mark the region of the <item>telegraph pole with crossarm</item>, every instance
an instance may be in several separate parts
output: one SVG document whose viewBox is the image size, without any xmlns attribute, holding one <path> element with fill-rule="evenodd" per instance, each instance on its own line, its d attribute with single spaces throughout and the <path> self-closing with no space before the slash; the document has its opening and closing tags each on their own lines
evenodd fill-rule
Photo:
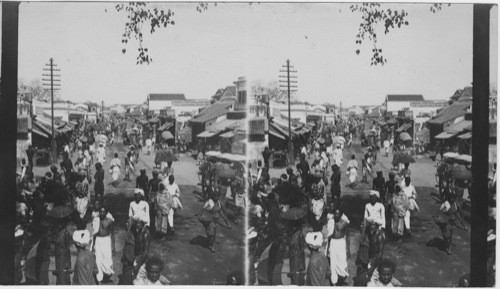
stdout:
<svg viewBox="0 0 500 289">
<path fill-rule="evenodd" d="M 57 162 L 57 148 L 55 140 L 54 127 L 54 90 L 60 90 L 60 74 L 53 74 L 61 70 L 54 67 L 58 66 L 54 62 L 54 58 L 50 58 L 50 63 L 44 65 L 49 68 L 43 68 L 44 71 L 50 72 L 50 74 L 46 73 L 41 75 L 44 77 L 50 77 L 50 79 L 42 78 L 43 82 L 44 90 L 50 89 L 51 95 L 51 155 L 52 153 L 51 160 L 53 162 Z"/>
<path fill-rule="evenodd" d="M 290 98 L 291 91 L 296 91 L 297 85 L 296 86 L 297 81 L 291 80 L 289 79 L 295 79 L 298 77 L 290 74 L 292 73 L 296 73 L 296 70 L 291 70 L 292 66 L 290 64 L 290 60 L 288 58 L 285 65 L 281 66 L 287 69 L 285 70 L 280 70 L 280 72 L 286 72 L 286 75 L 279 75 L 280 79 L 278 82 L 287 84 L 280 84 L 280 88 L 287 88 L 288 104 L 288 138 L 289 136 L 288 145 L 288 161 L 289 165 L 294 165 L 295 163 L 294 147 L 292 142 L 291 121 L 291 111 Z"/>
</svg>

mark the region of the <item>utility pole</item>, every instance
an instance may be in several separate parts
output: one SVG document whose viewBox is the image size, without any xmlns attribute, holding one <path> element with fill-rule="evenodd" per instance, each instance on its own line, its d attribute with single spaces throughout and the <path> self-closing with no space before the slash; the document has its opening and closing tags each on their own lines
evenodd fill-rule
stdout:
<svg viewBox="0 0 500 289">
<path fill-rule="evenodd" d="M 290 65 L 290 60 L 288 58 L 285 65 L 281 66 L 287 69 L 285 70 L 280 70 L 280 72 L 286 72 L 286 75 L 278 75 L 282 79 L 287 79 L 285 80 L 279 80 L 280 83 L 287 83 L 279 86 L 287 89 L 288 103 L 288 128 L 289 138 L 288 143 L 289 161 L 289 165 L 294 165 L 295 161 L 294 149 L 292 141 L 291 122 L 291 109 L 290 98 L 291 91 L 296 91 L 297 85 L 293 85 L 297 83 L 297 81 L 289 80 L 298 77 L 289 74 L 291 73 L 296 73 L 296 70 L 289 70 L 294 67 Z"/>
<path fill-rule="evenodd" d="M 45 90 L 49 89 L 50 86 L 51 98 L 51 142 L 52 162 L 57 162 L 57 148 L 55 140 L 54 127 L 54 90 L 60 90 L 60 79 L 57 77 L 60 77 L 60 74 L 54 74 L 55 71 L 59 71 L 61 70 L 53 67 L 57 66 L 54 62 L 54 58 L 50 58 L 49 64 L 44 65 L 48 67 L 43 69 L 45 71 L 50 71 L 50 74 L 41 74 L 45 77 L 49 76 L 51 79 L 42 78 L 43 84 Z"/>
</svg>

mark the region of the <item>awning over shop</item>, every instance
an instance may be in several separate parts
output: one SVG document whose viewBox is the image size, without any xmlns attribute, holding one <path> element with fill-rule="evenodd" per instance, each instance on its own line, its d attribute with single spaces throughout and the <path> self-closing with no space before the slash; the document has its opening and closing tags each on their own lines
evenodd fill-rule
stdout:
<svg viewBox="0 0 500 289">
<path fill-rule="evenodd" d="M 275 130 L 276 129 L 271 128 L 269 131 L 270 134 L 281 139 L 286 140 L 286 138 Z"/>
<path fill-rule="evenodd" d="M 409 123 L 405 123 L 407 124 L 404 124 L 395 131 L 397 132 L 401 132 L 405 131 L 411 127 L 411 124 Z"/>
<path fill-rule="evenodd" d="M 269 126 L 269 133 L 270 133 L 278 137 L 278 138 L 285 139 L 288 137 L 288 132 L 286 131 L 277 124 L 271 122 Z"/>
<path fill-rule="evenodd" d="M 294 131 L 294 133 L 302 135 L 302 134 L 306 134 L 310 132 L 309 131 L 306 127 L 303 127 L 299 129 Z"/>
<path fill-rule="evenodd" d="M 448 139 L 456 135 L 456 133 L 447 132 L 443 132 L 435 136 L 436 139 Z"/>
<path fill-rule="evenodd" d="M 229 132 L 224 133 L 220 135 L 220 137 L 225 138 L 230 138 L 234 137 L 234 133 L 233 131 L 229 131 Z"/>
<path fill-rule="evenodd" d="M 209 138 L 214 136 L 216 135 L 221 131 L 205 131 L 197 135 L 197 137 L 202 138 Z"/>
<path fill-rule="evenodd" d="M 40 129 L 37 127 L 33 127 L 32 132 L 38 135 L 47 139 L 50 139 L 50 135 L 44 132 Z"/>
<path fill-rule="evenodd" d="M 470 132 L 466 132 L 468 133 L 463 134 L 457 137 L 460 139 L 471 139 L 472 137 L 472 133 Z"/>
<path fill-rule="evenodd" d="M 160 131 L 166 130 L 170 128 L 172 125 L 173 127 L 173 123 L 171 122 L 167 122 L 164 124 L 159 128 L 157 129 Z"/>
</svg>

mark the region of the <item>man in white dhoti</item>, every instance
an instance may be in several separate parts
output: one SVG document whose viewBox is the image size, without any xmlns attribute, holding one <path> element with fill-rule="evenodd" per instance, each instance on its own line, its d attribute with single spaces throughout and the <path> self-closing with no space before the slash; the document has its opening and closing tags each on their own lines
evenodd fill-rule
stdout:
<svg viewBox="0 0 500 289">
<path fill-rule="evenodd" d="M 347 165 L 347 172 L 349 176 L 349 179 L 350 183 L 346 186 L 348 186 L 354 189 L 356 185 L 358 163 L 355 159 L 355 155 L 352 155 L 350 160 Z"/>
<path fill-rule="evenodd" d="M 336 148 L 333 152 L 333 163 L 340 167 L 342 163 L 342 150 L 340 144 L 338 144 L 337 143 Z"/>
<path fill-rule="evenodd" d="M 345 286 L 345 279 L 349 276 L 348 271 L 347 259 L 351 257 L 350 248 L 349 226 L 350 220 L 345 216 L 340 208 L 335 208 L 327 215 L 328 221 L 327 225 L 328 233 L 328 240 L 327 247 L 325 251 L 326 254 L 329 258 L 331 273 L 331 283 L 338 286 Z"/>
<path fill-rule="evenodd" d="M 105 149 L 103 143 L 100 143 L 98 148 L 97 149 L 96 154 L 97 162 L 101 163 L 103 166 L 105 162 Z"/>
<path fill-rule="evenodd" d="M 110 171 L 112 174 L 112 180 L 113 178 L 112 185 L 115 187 L 117 187 L 120 174 L 121 162 L 119 158 L 118 157 L 118 153 L 116 153 L 114 154 L 114 158 L 111 162 L 110 165 Z"/>
<path fill-rule="evenodd" d="M 108 212 L 105 207 L 101 207 L 99 211 L 99 217 L 94 219 L 93 224 L 93 237 L 94 235 L 93 250 L 96 258 L 96 262 L 98 269 L 97 280 L 102 283 L 107 283 L 111 282 L 110 277 L 114 274 L 113 265 L 113 257 L 116 253 L 115 248 L 114 223 L 113 219 L 108 218 Z"/>
<path fill-rule="evenodd" d="M 151 155 L 152 148 L 153 142 L 152 144 L 152 140 L 151 138 L 147 138 L 146 141 L 146 145 L 147 155 Z"/>
<path fill-rule="evenodd" d="M 173 234 L 175 233 L 174 224 L 174 214 L 177 209 L 181 209 L 183 208 L 182 204 L 180 200 L 180 190 L 179 186 L 175 183 L 175 179 L 174 175 L 169 175 L 168 178 L 168 182 L 165 183 L 165 188 L 170 195 L 172 199 L 172 203 L 173 205 L 168 214 L 168 222 L 171 229 L 171 233 Z"/>
<path fill-rule="evenodd" d="M 405 177 L 402 183 L 402 189 L 403 193 L 407 196 L 409 203 L 409 207 L 404 218 L 405 227 L 408 235 L 411 236 L 411 231 L 410 222 L 411 212 L 414 211 L 418 211 L 419 209 L 418 205 L 416 202 L 417 194 L 415 188 L 411 183 L 411 178 L 409 177 Z"/>
</svg>

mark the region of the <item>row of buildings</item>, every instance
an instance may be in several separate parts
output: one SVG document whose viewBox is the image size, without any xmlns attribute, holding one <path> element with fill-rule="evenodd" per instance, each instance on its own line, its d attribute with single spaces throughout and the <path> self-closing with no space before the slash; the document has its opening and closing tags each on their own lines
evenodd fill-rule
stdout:
<svg viewBox="0 0 500 289">
<path fill-rule="evenodd" d="M 174 142 L 189 147 L 204 147 L 208 149 L 217 150 L 226 153 L 245 154 L 246 124 L 246 81 L 245 77 L 239 77 L 236 81 L 224 88 L 217 89 L 210 99 L 187 99 L 183 93 L 152 93 L 148 94 L 142 114 L 150 118 L 158 118 L 160 121 L 156 130 L 158 135 L 167 129 L 174 137 Z"/>
</svg>

